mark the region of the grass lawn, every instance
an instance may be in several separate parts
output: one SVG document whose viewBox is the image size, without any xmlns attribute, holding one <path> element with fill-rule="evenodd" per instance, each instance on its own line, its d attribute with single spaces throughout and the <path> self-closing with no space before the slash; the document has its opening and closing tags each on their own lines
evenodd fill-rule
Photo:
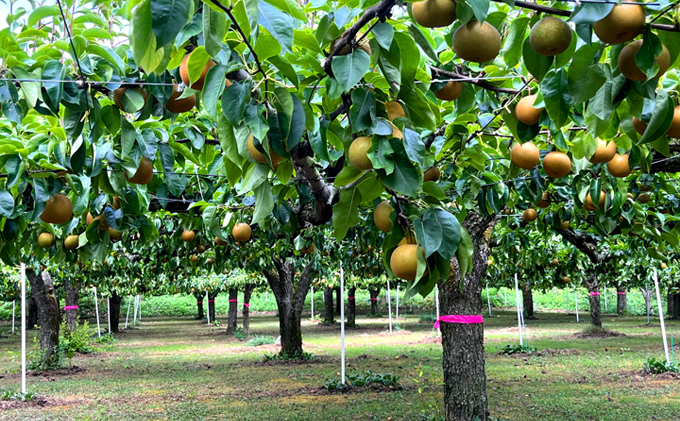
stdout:
<svg viewBox="0 0 680 421">
<path fill-rule="evenodd" d="M 339 374 L 340 339 L 338 326 L 326 326 L 303 322 L 305 350 L 316 355 L 312 361 L 300 362 L 263 361 L 263 353 L 275 354 L 277 346 L 246 347 L 246 342 L 225 336 L 226 325 L 209 328 L 190 318 L 145 318 L 141 326 L 116 335 L 116 343 L 93 355 L 77 355 L 72 361 L 73 368 L 53 373 L 28 374 L 29 389 L 41 396 L 34 402 L 0 401 L 0 420 L 187 420 L 210 419 L 249 421 L 272 420 L 441 420 L 442 391 L 441 347 L 428 323 L 418 323 L 418 315 L 408 315 L 400 320 L 401 331 L 386 333 L 387 319 L 358 318 L 359 329 L 347 331 L 348 373 L 369 370 L 401 376 L 399 389 L 371 388 L 331 394 L 323 388 L 325 381 Z M 514 312 L 507 311 L 485 318 L 489 411 L 496 420 L 601 420 L 680 420 L 680 378 L 671 375 L 641 376 L 644 359 L 664 356 L 658 322 L 647 327 L 645 317 L 604 317 L 606 327 L 626 335 L 604 338 L 577 338 L 572 336 L 587 326 L 587 315 L 583 314 L 579 325 L 571 315 L 539 313 L 537 320 L 527 320 L 528 341 L 540 351 L 532 356 L 499 356 L 502 345 L 518 342 Z M 19 353 L 19 335 L 0 338 L 0 391 L 20 389 L 19 362 L 8 351 Z M 252 334 L 277 337 L 277 318 L 270 314 L 251 317 Z M 667 323 L 668 334 L 679 335 L 680 322 Z"/>
</svg>

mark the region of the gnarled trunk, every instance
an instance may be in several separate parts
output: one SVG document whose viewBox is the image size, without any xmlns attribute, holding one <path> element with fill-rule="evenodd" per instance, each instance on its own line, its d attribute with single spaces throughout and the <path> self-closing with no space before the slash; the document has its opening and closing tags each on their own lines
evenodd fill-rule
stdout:
<svg viewBox="0 0 680 421">
<path fill-rule="evenodd" d="M 215 302 L 216 297 L 220 293 L 216 292 L 210 292 L 208 295 L 208 310 L 210 318 L 210 323 L 214 323 L 216 319 Z"/>
<path fill-rule="evenodd" d="M 668 304 L 668 316 L 673 320 L 680 320 L 680 294 L 672 293 L 673 294 L 668 294 L 667 298 Z"/>
<path fill-rule="evenodd" d="M 627 313 L 627 300 L 626 289 L 622 283 L 616 283 L 617 297 L 617 315 L 621 316 Z"/>
<path fill-rule="evenodd" d="M 469 324 L 441 323 L 443 355 L 442 363 L 445 387 L 444 391 L 445 421 L 484 421 L 488 420 L 484 347 L 484 335 L 483 324 L 475 323 Z M 489 253 L 488 239 L 483 233 L 495 224 L 495 219 L 470 212 L 462 223 L 472 240 L 474 248 L 472 259 L 472 273 L 465 274 L 462 287 L 458 261 L 455 256 L 451 262 L 451 271 L 447 281 L 439 281 L 439 302 L 441 315 L 481 315 L 483 306 L 481 294 L 487 269 Z"/>
<path fill-rule="evenodd" d="M 115 289 L 114 289 L 111 296 L 109 300 L 110 321 L 111 327 L 111 332 L 119 332 L 120 309 L 121 309 L 122 296 L 118 295 Z"/>
<path fill-rule="evenodd" d="M 203 303 L 204 295 L 194 293 L 194 297 L 196 298 L 197 302 L 197 311 L 196 320 L 200 320 L 204 318 L 204 310 Z"/>
<path fill-rule="evenodd" d="M 238 296 L 238 290 L 234 288 L 229 290 L 229 300 L 228 321 L 227 330 L 226 334 L 231 336 L 235 334 L 237 326 L 237 316 L 238 304 L 237 300 Z"/>
<path fill-rule="evenodd" d="M 249 337 L 250 334 L 249 323 L 250 301 L 254 287 L 253 285 L 246 285 L 244 291 L 244 300 L 242 312 L 242 323 L 244 334 Z"/>
<path fill-rule="evenodd" d="M 333 295 L 333 289 L 327 286 L 324 290 L 324 323 L 334 323 L 334 316 Z"/>
<path fill-rule="evenodd" d="M 35 298 L 32 292 L 29 300 L 27 323 L 27 329 L 34 329 L 38 324 L 38 306 Z"/>
<path fill-rule="evenodd" d="M 336 295 L 335 299 L 336 301 L 335 310 L 335 314 L 340 315 L 341 313 L 341 300 L 342 298 L 340 293 L 340 289 L 338 286 L 335 290 Z"/>
<path fill-rule="evenodd" d="M 347 317 L 346 326 L 350 328 L 356 327 L 356 301 L 355 297 L 356 291 L 356 287 L 352 287 L 348 289 L 348 296 Z"/>
<path fill-rule="evenodd" d="M 589 292 L 590 316 L 590 321 L 591 325 L 602 329 L 601 307 L 600 302 L 600 295 L 599 286 L 596 274 L 591 274 L 585 279 L 585 284 Z"/>
<path fill-rule="evenodd" d="M 281 341 L 281 355 L 293 358 L 301 356 L 303 352 L 302 348 L 301 317 L 305 300 L 312 282 L 311 272 L 313 268 L 313 263 L 309 263 L 303 271 L 297 283 L 294 282 L 295 266 L 292 260 L 284 260 L 272 259 L 277 272 L 265 270 L 264 274 L 275 296 L 277 303 Z"/>
<path fill-rule="evenodd" d="M 372 315 L 377 315 L 378 313 L 378 297 L 380 292 L 380 288 L 376 288 L 378 289 L 369 289 L 370 298 L 371 310 L 372 311 L 370 311 Z"/>
<path fill-rule="evenodd" d="M 38 308 L 38 322 L 40 326 L 40 332 L 39 343 L 41 351 L 43 351 L 42 359 L 42 363 L 46 365 L 51 365 L 57 362 L 59 357 L 55 352 L 59 344 L 60 312 L 58 302 L 54 293 L 54 287 L 49 273 L 45 270 L 40 275 L 33 270 L 27 270 L 26 274 L 31 286 L 32 294 Z"/>
<path fill-rule="evenodd" d="M 72 332 L 76 329 L 77 325 L 78 313 L 78 308 L 79 289 L 70 279 L 66 278 L 64 281 L 65 291 L 65 316 L 68 329 Z"/>
<path fill-rule="evenodd" d="M 530 319 L 534 319 L 534 314 L 533 293 L 531 283 L 530 281 L 526 281 L 522 286 L 523 305 L 523 309 L 525 318 Z"/>
</svg>

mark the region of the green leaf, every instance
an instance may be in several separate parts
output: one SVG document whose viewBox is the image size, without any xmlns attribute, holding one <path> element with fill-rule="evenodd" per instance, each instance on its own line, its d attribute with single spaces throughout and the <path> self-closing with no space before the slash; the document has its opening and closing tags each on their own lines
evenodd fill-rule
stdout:
<svg viewBox="0 0 680 421">
<path fill-rule="evenodd" d="M 372 145 L 367 155 L 371 161 L 375 169 L 383 169 L 388 176 L 394 171 L 394 161 L 392 157 L 394 151 L 389 140 L 383 137 L 374 136 L 372 139 Z"/>
<path fill-rule="evenodd" d="M 638 144 L 643 144 L 650 143 L 664 136 L 672 124 L 674 112 L 674 105 L 673 101 L 664 90 L 659 90 L 656 97 L 654 109 L 649 123 L 644 133 L 640 139 Z"/>
<path fill-rule="evenodd" d="M 268 59 L 271 57 L 277 56 L 281 54 L 282 50 L 281 46 L 277 40 L 271 35 L 267 31 L 263 31 L 259 34 L 255 48 L 254 46 L 255 52 L 258 56 L 259 60 L 263 61 Z"/>
<path fill-rule="evenodd" d="M 11 216 L 14 210 L 14 199 L 11 193 L 3 189 L 0 189 L 0 216 L 7 218 Z"/>
<path fill-rule="evenodd" d="M 473 265 L 472 262 L 472 256 L 474 251 L 474 247 L 471 239 L 469 235 L 465 229 L 461 227 L 461 234 L 459 246 L 456 252 L 457 259 L 459 264 L 461 279 L 461 285 L 463 285 L 463 281 L 466 273 L 471 273 Z"/>
<path fill-rule="evenodd" d="M 408 27 L 409 32 L 417 44 L 425 53 L 430 58 L 437 63 L 440 63 L 439 58 L 437 53 L 434 48 L 416 24 L 410 24 Z M 487 4 L 488 7 L 488 1 Z"/>
<path fill-rule="evenodd" d="M 522 48 L 524 43 L 524 39 L 530 19 L 529 17 L 519 17 L 512 20 L 507 38 L 505 39 L 502 51 L 502 57 L 507 66 L 512 68 L 516 66 L 522 54 Z"/>
<path fill-rule="evenodd" d="M 227 68 L 223 65 L 214 65 L 208 71 L 205 80 L 202 99 L 204 107 L 210 116 L 217 119 L 217 103 L 225 88 L 225 79 Z"/>
<path fill-rule="evenodd" d="M 340 172 L 336 177 L 334 181 L 334 185 L 338 187 L 342 187 L 347 185 L 359 179 L 363 172 L 355 167 L 351 166 L 344 166 Z"/>
<path fill-rule="evenodd" d="M 264 0 L 268 3 L 272 5 L 278 9 L 286 13 L 303 22 L 307 20 L 307 17 L 302 7 L 294 0 Z"/>
<path fill-rule="evenodd" d="M 373 28 L 372 32 L 374 37 L 381 47 L 388 51 L 390 50 L 390 47 L 393 40 L 395 31 L 393 26 L 386 22 L 378 22 Z"/>
<path fill-rule="evenodd" d="M 264 182 L 254 189 L 255 201 L 255 211 L 254 209 L 252 224 L 263 222 L 266 217 L 271 213 L 274 207 L 274 200 L 271 189 L 271 184 Z"/>
<path fill-rule="evenodd" d="M 416 163 L 422 168 L 423 168 L 424 155 L 425 151 L 425 144 L 418 133 L 408 128 L 404 128 L 403 137 L 405 150 L 409 158 L 412 161 Z"/>
<path fill-rule="evenodd" d="M 34 27 L 41 20 L 48 17 L 55 17 L 60 15 L 60 11 L 59 7 L 55 5 L 49 6 L 40 6 L 35 8 L 31 13 L 28 18 L 28 27 Z"/>
<path fill-rule="evenodd" d="M 63 80 L 66 76 L 66 72 L 63 65 L 58 60 L 51 60 L 45 64 L 42 74 L 42 79 L 44 79 L 43 85 L 46 89 L 48 98 L 44 98 L 48 106 L 53 113 L 58 114 L 59 110 L 59 104 L 62 98 L 64 86 L 64 84 L 59 82 L 47 82 L 47 80 Z"/>
<path fill-rule="evenodd" d="M 203 7 L 203 32 L 205 49 L 211 57 L 216 57 L 222 49 L 222 42 L 227 30 L 226 14 L 214 10 L 209 7 Z"/>
<path fill-rule="evenodd" d="M 367 53 L 360 49 L 355 49 L 352 53 L 342 56 L 337 56 L 333 58 L 331 65 L 335 78 L 340 84 L 345 92 L 350 91 L 363 77 L 369 69 L 370 63 L 370 58 Z"/>
<path fill-rule="evenodd" d="M 449 261 L 457 251 L 461 238 L 461 229 L 459 221 L 450 213 L 440 208 L 432 208 L 425 212 L 433 212 L 433 217 L 437 219 L 442 229 L 442 242 L 437 252 L 447 261 Z"/>
<path fill-rule="evenodd" d="M 418 127 L 424 128 L 430 130 L 435 130 L 436 122 L 432 107 L 433 105 L 420 90 L 412 88 L 411 85 L 403 84 L 399 93 L 399 96 L 404 102 L 409 111 L 409 115 L 413 124 Z"/>
<path fill-rule="evenodd" d="M 199 80 L 206 65 L 210 61 L 210 56 L 202 45 L 193 50 L 189 57 L 188 64 L 187 62 L 188 73 L 190 81 L 190 85 L 193 86 L 194 83 Z"/>
<path fill-rule="evenodd" d="M 658 36 L 651 32 L 651 26 L 646 26 L 643 35 L 643 41 L 641 46 L 634 57 L 637 67 L 646 74 L 648 79 L 653 79 L 658 71 L 659 67 L 655 59 L 662 53 L 662 45 Z"/>
<path fill-rule="evenodd" d="M 150 0 L 151 21 L 154 35 L 155 35 L 158 47 L 162 47 L 174 41 L 176 37 L 189 20 L 192 7 L 190 0 Z"/>
<path fill-rule="evenodd" d="M 385 186 L 399 193 L 412 197 L 416 197 L 420 184 L 420 179 L 418 171 L 408 157 L 401 140 L 393 138 L 390 143 L 395 152 L 393 153 L 394 163 L 394 171 L 389 175 L 382 169 L 377 170 L 380 178 Z"/>
<path fill-rule="evenodd" d="M 261 1 L 257 3 L 258 5 L 258 20 L 259 24 L 278 40 L 285 52 L 293 52 L 291 50 L 294 40 L 294 21 L 291 16 L 280 11 L 266 2 Z"/>
<path fill-rule="evenodd" d="M 527 37 L 524 42 L 523 49 L 523 58 L 525 66 L 538 82 L 541 82 L 551 67 L 555 56 L 542 56 L 536 53 L 531 46 L 529 37 Z"/>
<path fill-rule="evenodd" d="M 468 2 L 470 6 L 477 21 L 482 23 L 486 20 L 490 2 L 489 0 L 472 0 Z"/>
<path fill-rule="evenodd" d="M 442 227 L 438 220 L 431 214 L 426 214 L 426 216 L 422 221 L 419 217 L 414 219 L 413 224 L 419 245 L 423 247 L 425 253 L 425 257 L 427 258 L 438 250 L 442 241 Z"/>
<path fill-rule="evenodd" d="M 106 60 L 110 65 L 114 66 L 116 70 L 120 73 L 125 73 L 125 64 L 115 51 L 105 46 L 92 43 L 86 47 L 86 52 L 96 55 Z"/>
<path fill-rule="evenodd" d="M 332 222 L 334 230 L 334 235 L 337 241 L 344 239 L 349 228 L 359 223 L 361 219 L 358 208 L 362 200 L 362 196 L 357 185 L 350 188 L 341 190 L 339 201 L 333 207 L 333 211 Z"/>
<path fill-rule="evenodd" d="M 352 104 L 350 108 L 350 119 L 354 132 L 363 131 L 371 127 L 376 117 L 376 104 L 375 95 L 362 87 L 353 90 L 351 94 Z"/>
<path fill-rule="evenodd" d="M 585 2 L 576 6 L 569 20 L 571 22 L 578 24 L 591 24 L 605 17 L 610 13 L 614 6 L 614 3 L 585 3 Z"/>
<path fill-rule="evenodd" d="M 546 76 L 540 86 L 543 96 L 547 112 L 551 119 L 555 124 L 557 128 L 561 128 L 569 120 L 569 110 L 572 102 L 568 87 L 567 76 L 567 72 L 562 68 L 557 70 L 551 70 Z"/>
<path fill-rule="evenodd" d="M 150 73 L 161 63 L 164 53 L 164 49 L 157 49 L 157 41 L 152 24 L 151 0 L 148 0 L 139 5 L 133 17 L 132 45 L 132 49 L 136 64 L 144 68 L 145 72 Z"/>
<path fill-rule="evenodd" d="M 250 83 L 246 81 L 247 82 L 238 82 L 234 83 L 225 89 L 222 98 L 222 112 L 230 123 L 234 126 L 239 126 L 243 119 L 246 104 L 250 97 Z"/>
</svg>

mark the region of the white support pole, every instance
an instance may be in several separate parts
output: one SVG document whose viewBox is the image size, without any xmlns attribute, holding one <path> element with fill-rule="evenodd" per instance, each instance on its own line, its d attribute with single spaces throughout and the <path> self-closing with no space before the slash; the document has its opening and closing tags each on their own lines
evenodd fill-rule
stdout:
<svg viewBox="0 0 680 421">
<path fill-rule="evenodd" d="M 137 321 L 137 314 L 138 306 L 137 297 L 135 294 L 134 300 L 134 304 L 133 321 L 133 326 L 135 326 Z"/>
<path fill-rule="evenodd" d="M 488 281 L 486 284 L 487 300 L 488 304 L 489 316 L 491 316 L 491 308 L 489 292 Z"/>
<path fill-rule="evenodd" d="M 397 285 L 396 290 L 396 325 L 397 331 L 399 328 L 399 285 Z"/>
<path fill-rule="evenodd" d="M 607 292 L 606 285 L 603 289 L 604 301 L 604 310 L 603 314 L 606 314 L 607 310 Z"/>
<path fill-rule="evenodd" d="M 311 320 L 314 321 L 314 288 L 315 287 L 311 286 Z"/>
<path fill-rule="evenodd" d="M 344 305 L 344 271 L 341 264 L 340 271 L 340 290 L 341 304 L 340 308 L 341 326 L 341 382 L 344 386 L 346 380 L 345 377 L 345 328 Z"/>
<path fill-rule="evenodd" d="M 97 329 L 98 337 L 101 337 L 100 324 L 97 296 L 97 291 L 96 287 L 93 287 L 94 297 L 95 307 L 96 313 Z"/>
<path fill-rule="evenodd" d="M 522 325 L 521 309 L 519 293 L 519 287 L 517 274 L 515 273 L 516 306 L 517 310 L 518 326 L 519 338 L 520 346 L 523 346 Z"/>
<path fill-rule="evenodd" d="M 392 312 L 391 303 L 390 284 L 388 279 L 387 281 L 387 291 L 386 298 L 388 306 L 388 312 L 389 328 L 389 332 L 392 333 Z"/>
<path fill-rule="evenodd" d="M 575 292 L 575 308 L 576 318 L 576 322 L 579 323 L 579 319 L 578 302 L 578 293 L 576 289 Z"/>
<path fill-rule="evenodd" d="M 435 289 L 435 294 L 436 314 L 436 320 L 439 320 L 440 316 L 439 301 L 438 286 L 436 286 Z M 437 333 L 439 337 L 440 334 L 440 328 L 437 328 Z"/>
<path fill-rule="evenodd" d="M 207 291 L 206 292 L 206 296 L 207 310 L 206 315 L 207 313 L 207 323 L 209 327 L 210 325 L 210 310 L 209 295 Z"/>
<path fill-rule="evenodd" d="M 21 391 L 23 394 L 27 393 L 26 380 L 26 325 L 26 268 L 25 263 L 21 263 Z"/>
<path fill-rule="evenodd" d="M 142 318 L 142 306 L 141 308 L 142 303 L 142 299 L 141 295 L 138 294 L 139 310 L 139 322 L 141 322 Z"/>
<path fill-rule="evenodd" d="M 125 325 L 125 329 L 127 329 L 128 325 L 129 314 L 131 305 L 132 298 L 130 295 L 129 297 L 127 311 Z"/>
<path fill-rule="evenodd" d="M 654 267 L 654 281 L 656 292 L 657 301 L 659 314 L 660 323 L 662 334 L 665 355 L 667 363 L 670 363 L 669 349 L 668 344 L 663 313 L 663 308 L 662 304 L 658 279 L 657 269 Z"/>
<path fill-rule="evenodd" d="M 110 335 L 111 331 L 111 325 L 110 306 L 110 297 L 107 296 L 107 315 L 108 331 L 107 331 Z"/>
<path fill-rule="evenodd" d="M 16 333 L 15 332 L 15 308 L 16 300 L 13 300 L 12 311 L 12 334 Z"/>
</svg>

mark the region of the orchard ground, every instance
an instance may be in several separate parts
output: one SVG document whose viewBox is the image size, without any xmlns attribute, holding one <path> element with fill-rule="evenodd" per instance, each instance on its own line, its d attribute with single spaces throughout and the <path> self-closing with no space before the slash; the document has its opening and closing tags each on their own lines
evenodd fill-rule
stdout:
<svg viewBox="0 0 680 421">
<path fill-rule="evenodd" d="M 116 342 L 96 354 L 75 356 L 72 369 L 28 375 L 29 390 L 40 395 L 34 402 L 0 401 L 0 419 L 7 420 L 193 420 L 197 419 L 256 420 L 438 420 L 442 404 L 441 346 L 427 317 L 431 312 L 406 314 L 403 308 L 399 332 L 387 333 L 387 318 L 358 317 L 360 328 L 347 331 L 347 365 L 349 374 L 367 370 L 381 374 L 392 373 L 399 376 L 399 388 L 378 387 L 331 393 L 322 386 L 340 372 L 339 323 L 331 326 L 303 321 L 304 348 L 316 357 L 305 362 L 263 361 L 263 355 L 276 353 L 278 346 L 247 347 L 245 342 L 225 335 L 226 325 L 210 327 L 189 317 L 145 317 L 140 325 L 116 335 Z M 664 356 L 658 319 L 647 325 L 645 316 L 605 317 L 605 327 L 626 335 L 602 338 L 580 338 L 573 336 L 588 326 L 588 314 L 582 311 L 579 325 L 571 313 L 538 313 L 536 320 L 527 320 L 527 339 L 539 351 L 531 356 L 507 356 L 498 354 L 503 345 L 518 343 L 515 313 L 511 310 L 498 312 L 485 319 L 489 408 L 494 420 L 677 420 L 680 409 L 680 377 L 673 375 L 646 376 L 641 373 L 645 358 Z M 19 335 L 0 337 L 0 390 L 19 390 L 18 359 Z M 259 313 L 250 318 L 252 334 L 276 337 L 279 328 L 275 314 Z M 680 323 L 668 321 L 668 333 L 678 338 Z M 9 325 L 4 321 L 0 326 L 5 333 Z"/>
</svg>

